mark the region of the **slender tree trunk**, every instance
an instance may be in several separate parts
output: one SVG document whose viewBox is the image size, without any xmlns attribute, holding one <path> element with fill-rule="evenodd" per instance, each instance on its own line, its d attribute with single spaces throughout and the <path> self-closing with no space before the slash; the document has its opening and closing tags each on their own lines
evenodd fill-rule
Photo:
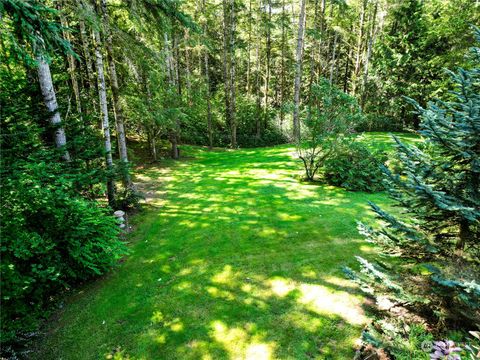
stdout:
<svg viewBox="0 0 480 360">
<path fill-rule="evenodd" d="M 101 0 L 101 6 L 104 28 L 106 36 L 106 47 L 107 51 L 110 77 L 110 83 L 113 99 L 114 114 L 119 155 L 121 161 L 124 167 L 123 172 L 123 182 L 125 187 L 132 187 L 132 183 L 128 168 L 129 164 L 128 159 L 127 146 L 124 125 L 124 120 L 123 109 L 120 101 L 118 80 L 117 75 L 114 57 L 112 33 L 111 33 L 109 21 L 109 17 L 106 0 Z"/>
<path fill-rule="evenodd" d="M 460 222 L 459 231 L 459 237 L 456 243 L 456 249 L 458 252 L 462 252 L 464 250 L 465 246 L 468 241 L 472 240 L 473 235 L 470 229 L 470 226 L 468 222 L 469 221 L 463 220 Z"/>
<path fill-rule="evenodd" d="M 286 43 L 285 14 L 285 0 L 282 0 L 282 26 L 281 24 L 282 29 L 281 52 L 281 75 L 280 98 L 280 127 L 283 131 L 283 125 L 285 117 L 284 107 L 285 97 L 285 87 L 286 83 L 285 74 L 285 64 L 286 50 L 286 46 L 285 41 Z"/>
<path fill-rule="evenodd" d="M 95 51 L 97 75 L 99 99 L 100 108 L 101 112 L 102 126 L 104 137 L 104 143 L 106 162 L 106 166 L 109 173 L 107 179 L 107 195 L 109 204 L 112 208 L 115 204 L 115 186 L 112 174 L 113 170 L 113 163 L 110 131 L 107 98 L 106 85 L 104 73 L 104 65 L 103 56 L 101 50 L 101 40 L 99 32 L 95 30 L 94 32 L 95 42 Z"/>
<path fill-rule="evenodd" d="M 366 86 L 368 81 L 369 67 L 369 63 L 371 55 L 373 45 L 375 41 L 376 35 L 376 22 L 378 6 L 378 2 L 376 0 L 373 13 L 370 33 L 368 41 L 367 50 L 365 55 L 364 66 L 364 70 L 362 84 L 362 88 L 361 107 L 363 108 L 366 98 Z"/>
<path fill-rule="evenodd" d="M 319 23 L 320 32 L 321 36 L 318 42 L 318 46 L 316 46 L 317 52 L 317 79 L 322 76 L 323 76 L 324 72 L 324 67 L 323 63 L 324 63 L 323 59 L 327 57 L 324 54 L 324 46 L 326 31 L 326 19 L 325 15 L 326 9 L 326 0 L 322 0 L 321 10 L 319 18 L 320 25 Z"/>
<path fill-rule="evenodd" d="M 213 145 L 213 131 L 212 122 L 211 99 L 210 80 L 209 57 L 208 49 L 205 45 L 204 54 L 205 74 L 207 97 L 207 127 L 208 135 L 209 149 L 212 149 Z M 208 24 L 206 20 L 203 29 L 205 36 L 207 35 L 208 29 Z M 202 2 L 202 11 L 206 14 L 206 4 L 204 0 Z"/>
<path fill-rule="evenodd" d="M 248 30 L 248 34 L 247 55 L 247 64 L 246 85 L 246 91 L 247 95 L 250 95 L 250 88 L 251 66 L 251 46 L 252 38 L 251 34 L 252 30 L 252 0 L 249 0 L 249 9 Z"/>
<path fill-rule="evenodd" d="M 304 30 L 306 19 L 305 6 L 306 8 L 306 0 L 301 0 L 301 5 L 299 18 L 298 33 L 296 55 L 295 77 L 294 86 L 294 103 L 293 126 L 293 137 L 296 142 L 300 142 L 300 123 L 299 119 L 300 101 L 301 86 L 302 70 L 303 52 L 304 34 Z"/>
<path fill-rule="evenodd" d="M 315 65 L 316 61 L 315 56 L 315 51 L 312 50 L 310 56 L 310 73 L 308 87 L 308 93 L 310 97 L 311 95 L 311 91 L 315 76 Z M 314 16 L 313 23 L 314 31 L 320 30 L 320 26 L 318 26 L 318 16 L 319 18 L 318 9 L 318 4 L 319 0 L 315 0 L 314 7 Z M 317 40 L 314 38 L 312 42 L 315 44 L 317 43 Z"/>
<path fill-rule="evenodd" d="M 80 35 L 82 46 L 82 50 L 85 64 L 87 72 L 87 79 L 86 79 L 88 95 L 91 102 L 91 109 L 87 105 L 86 109 L 87 113 L 93 112 L 97 112 L 97 103 L 95 99 L 95 78 L 90 50 L 89 43 L 90 43 L 89 38 L 87 35 L 85 24 L 82 20 L 79 21 L 80 31 Z"/>
<path fill-rule="evenodd" d="M 75 99 L 77 113 L 78 113 L 81 120 L 83 117 L 81 99 L 80 94 L 80 90 L 76 75 L 76 64 L 75 59 L 72 54 L 67 54 L 68 71 Z M 63 14 L 60 11 L 60 20 L 63 28 L 68 28 L 68 24 Z M 71 43 L 70 33 L 66 31 L 62 31 L 63 35 L 63 38 L 67 41 Z M 60 1 L 60 7 L 66 5 L 61 2 Z"/>
<path fill-rule="evenodd" d="M 231 19 L 230 23 L 231 25 L 230 48 L 230 56 L 231 60 L 230 71 L 230 75 L 231 79 L 230 82 L 231 100 L 230 98 L 232 129 L 232 148 L 237 148 L 237 135 L 236 112 L 236 70 L 235 47 L 236 21 L 235 6 L 235 0 L 230 0 L 231 14 Z"/>
<path fill-rule="evenodd" d="M 176 88 L 180 99 L 182 94 L 181 90 L 181 86 L 178 66 L 178 62 L 174 62 L 174 56 L 172 56 L 172 52 L 174 53 L 176 58 L 178 55 L 178 49 L 176 39 L 174 35 L 172 36 L 173 40 L 173 50 L 171 50 L 169 45 L 167 32 L 164 33 L 165 49 L 166 56 L 167 74 L 168 80 L 171 87 Z M 179 158 L 178 143 L 178 135 L 180 128 L 179 120 L 174 118 L 174 123 L 173 127 L 169 130 L 168 135 L 169 140 L 171 144 L 171 156 L 174 160 Z"/>
<path fill-rule="evenodd" d="M 52 78 L 49 65 L 40 54 L 36 59 L 38 63 L 37 69 L 40 88 L 43 97 L 43 101 L 50 114 L 50 123 L 55 129 L 55 143 L 56 147 L 64 149 L 63 158 L 66 162 L 71 160 L 69 152 L 65 149 L 66 145 L 66 137 L 59 110 Z"/>
<path fill-rule="evenodd" d="M 266 39 L 266 58 L 265 81 L 264 105 L 264 129 L 267 129 L 268 123 L 268 117 L 269 95 L 270 69 L 271 63 L 271 29 L 270 29 L 272 13 L 272 4 L 271 0 L 267 0 L 268 12 L 267 30 Z"/>
<path fill-rule="evenodd" d="M 363 0 L 363 4 L 361 8 L 359 28 L 359 34 L 357 40 L 356 53 L 356 57 L 354 71 L 354 75 L 352 81 L 352 94 L 355 95 L 357 87 L 358 79 L 360 71 L 362 48 L 364 32 L 365 14 L 368 0 Z"/>
<path fill-rule="evenodd" d="M 261 39 L 259 36 L 256 45 L 256 117 L 255 121 L 256 127 L 256 142 L 261 138 L 261 87 L 260 83 L 261 78 L 260 74 L 261 70 L 260 47 Z M 260 12 L 260 7 L 259 10 Z"/>
<path fill-rule="evenodd" d="M 350 45 L 348 52 L 347 57 L 345 61 L 345 70 L 343 82 L 343 91 L 346 93 L 348 93 L 348 83 L 350 72 L 350 59 L 351 59 L 353 54 L 353 50 L 351 46 Z"/>
<path fill-rule="evenodd" d="M 212 149 L 213 145 L 213 131 L 212 122 L 211 99 L 210 85 L 209 68 L 209 56 L 207 51 L 206 49 L 204 54 L 205 66 L 205 71 L 207 91 L 207 127 L 208 133 L 209 149 Z"/>
<path fill-rule="evenodd" d="M 164 35 L 165 49 L 166 56 L 167 76 L 170 86 L 174 86 L 175 85 L 174 76 L 173 61 L 169 45 L 168 35 L 165 31 Z"/>
<path fill-rule="evenodd" d="M 189 47 L 190 35 L 188 28 L 185 31 L 185 65 L 186 77 L 187 95 L 189 106 L 193 105 L 192 104 L 191 89 L 191 79 L 190 58 L 190 51 Z"/>
<path fill-rule="evenodd" d="M 175 56 L 174 71 L 175 69 L 175 79 L 177 86 L 178 98 L 180 102 L 182 98 L 182 84 L 180 74 L 180 53 L 178 41 L 175 31 L 172 36 L 173 40 L 173 48 Z M 175 120 L 174 128 L 171 134 L 172 134 L 171 142 L 172 148 L 172 159 L 179 159 L 180 155 L 179 149 L 178 147 L 180 135 L 180 121 L 178 117 Z"/>
<path fill-rule="evenodd" d="M 154 122 L 150 125 L 148 121 L 143 122 L 147 135 L 147 139 L 149 146 L 150 152 L 154 161 L 157 162 L 156 138 L 156 134 L 155 129 L 156 127 Z M 139 71 L 139 77 L 142 84 L 147 97 L 147 108 L 148 112 L 153 112 L 152 105 L 152 96 L 148 80 L 148 75 L 143 72 L 144 71 Z"/>
<path fill-rule="evenodd" d="M 333 80 L 336 62 L 336 52 L 338 36 L 338 32 L 336 31 L 335 31 L 333 47 L 332 58 L 330 70 L 330 75 L 329 80 L 330 84 L 333 84 Z"/>
<path fill-rule="evenodd" d="M 231 119 L 230 106 L 230 98 L 231 94 L 230 87 L 230 80 L 229 57 L 229 28 L 228 7 L 227 0 L 222 0 L 223 4 L 223 71 L 224 85 L 225 107 L 225 122 L 229 129 L 231 129 L 232 123 Z"/>
</svg>

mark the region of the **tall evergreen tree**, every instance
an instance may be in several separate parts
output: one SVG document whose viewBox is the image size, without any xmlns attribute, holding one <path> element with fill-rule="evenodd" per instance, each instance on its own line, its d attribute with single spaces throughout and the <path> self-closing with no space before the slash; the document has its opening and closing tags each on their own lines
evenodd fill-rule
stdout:
<svg viewBox="0 0 480 360">
<path fill-rule="evenodd" d="M 373 228 L 360 223 L 360 230 L 369 240 L 381 246 L 386 254 L 403 258 L 400 264 L 393 269 L 358 258 L 362 267 L 362 273 L 354 273 L 347 268 L 347 273 L 371 293 L 388 297 L 396 305 L 406 306 L 412 311 L 435 324 L 442 323 L 448 327 L 478 323 L 480 319 L 480 287 L 479 283 L 480 249 L 480 48 L 472 48 L 472 55 L 477 67 L 471 70 L 459 69 L 456 73 L 449 72 L 456 89 L 451 92 L 453 99 L 449 101 L 436 100 L 423 109 L 415 100 L 407 99 L 415 106 L 421 119 L 420 132 L 425 138 L 425 144 L 422 148 L 404 144 L 396 137 L 397 157 L 402 165 L 399 171 L 385 169 L 391 197 L 402 211 L 401 215 L 391 214 L 372 203 L 371 207 L 382 224 L 381 228 Z M 475 31 L 480 43 L 480 30 Z"/>
</svg>

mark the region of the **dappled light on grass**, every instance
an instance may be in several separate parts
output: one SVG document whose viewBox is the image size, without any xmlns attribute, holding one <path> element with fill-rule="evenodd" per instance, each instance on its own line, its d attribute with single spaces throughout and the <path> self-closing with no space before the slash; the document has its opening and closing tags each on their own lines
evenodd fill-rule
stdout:
<svg viewBox="0 0 480 360">
<path fill-rule="evenodd" d="M 362 300 L 355 287 L 343 279 L 341 265 L 354 266 L 354 255 L 368 256 L 374 251 L 358 234 L 355 221 L 371 216 L 366 212 L 368 199 L 385 204 L 385 194 L 350 193 L 330 186 L 299 183 L 300 164 L 294 162 L 291 146 L 280 146 L 275 148 L 210 152 L 189 147 L 184 151 L 189 157 L 188 161 L 168 162 L 166 166 L 145 168 L 136 177 L 139 188 L 147 194 L 146 210 L 130 220 L 135 229 L 131 237 L 131 254 L 112 274 L 83 289 L 71 299 L 52 326 L 48 336 L 41 345 L 40 359 L 97 359 L 119 347 L 133 359 L 312 359 L 344 359 L 353 357 L 355 340 L 359 337 L 363 323 Z"/>
<path fill-rule="evenodd" d="M 272 359 L 273 351 L 275 344 L 274 342 L 264 343 L 260 335 L 250 335 L 251 333 L 255 333 L 256 328 L 255 324 L 247 324 L 242 328 L 228 328 L 228 326 L 221 321 L 214 321 L 212 324 L 212 328 L 213 336 L 219 343 L 223 344 L 228 351 L 229 358 L 233 359 L 264 360 Z"/>
</svg>

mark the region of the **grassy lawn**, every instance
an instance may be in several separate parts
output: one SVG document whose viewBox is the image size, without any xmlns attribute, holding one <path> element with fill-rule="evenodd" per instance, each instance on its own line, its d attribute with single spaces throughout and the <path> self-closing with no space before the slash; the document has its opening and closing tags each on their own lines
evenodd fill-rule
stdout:
<svg viewBox="0 0 480 360">
<path fill-rule="evenodd" d="M 384 205 L 387 201 L 385 194 L 351 193 L 338 188 L 298 183 L 297 176 L 302 173 L 290 146 L 272 148 L 209 152 L 204 149 L 188 147 L 183 148 L 192 158 L 176 162 L 166 162 L 138 171 L 136 180 L 148 195 L 146 210 L 133 219 L 135 230 L 130 237 L 132 254 L 109 275 L 79 290 L 68 300 L 63 309 L 51 322 L 35 358 L 44 359 L 100 359 L 119 349 L 131 359 L 346 359 L 353 357 L 355 343 L 367 319 L 362 310 L 362 298 L 350 282 L 342 278 L 341 265 L 355 265 L 354 255 L 369 256 L 373 251 L 356 231 L 356 220 L 372 218 L 367 205 L 368 199 Z M 383 134 L 372 134 L 366 140 L 373 144 L 386 144 L 391 140 Z"/>
</svg>

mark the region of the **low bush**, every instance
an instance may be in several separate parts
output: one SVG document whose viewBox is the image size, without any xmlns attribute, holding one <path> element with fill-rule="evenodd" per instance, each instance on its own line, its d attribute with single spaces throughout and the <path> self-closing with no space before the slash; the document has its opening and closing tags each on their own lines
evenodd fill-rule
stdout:
<svg viewBox="0 0 480 360">
<path fill-rule="evenodd" d="M 335 153 L 341 144 L 343 139 L 349 137 L 353 132 L 354 127 L 362 118 L 361 110 L 355 98 L 350 95 L 345 93 L 335 86 L 332 86 L 327 79 L 321 79 L 318 84 L 312 84 L 312 90 L 307 109 L 307 116 L 302 119 L 304 127 L 301 138 L 296 145 L 297 156 L 302 161 L 305 171 L 305 180 L 310 181 L 315 181 L 316 174 L 324 166 L 326 161 Z"/>
<path fill-rule="evenodd" d="M 356 191 L 374 192 L 383 190 L 384 186 L 382 183 L 383 173 L 380 166 L 387 161 L 387 157 L 385 153 L 377 152 L 371 152 L 367 146 L 357 141 L 354 141 L 345 143 L 338 147 L 326 161 L 323 167 L 324 178 L 329 184 L 342 187 L 349 190 Z"/>
<path fill-rule="evenodd" d="M 25 162 L 11 172 L 9 177 L 2 180 L 2 210 L 0 218 L 2 224 L 1 261 L 0 271 L 2 280 L 1 299 L 2 303 L 1 320 L 2 343 L 5 344 L 26 333 L 35 330 L 39 319 L 44 316 L 60 292 L 80 282 L 105 272 L 126 252 L 126 247 L 118 237 L 119 229 L 114 217 L 97 202 L 83 198 L 75 192 L 74 181 L 66 174 L 62 174 L 67 167 L 59 163 L 48 165 L 43 162 Z"/>
</svg>

